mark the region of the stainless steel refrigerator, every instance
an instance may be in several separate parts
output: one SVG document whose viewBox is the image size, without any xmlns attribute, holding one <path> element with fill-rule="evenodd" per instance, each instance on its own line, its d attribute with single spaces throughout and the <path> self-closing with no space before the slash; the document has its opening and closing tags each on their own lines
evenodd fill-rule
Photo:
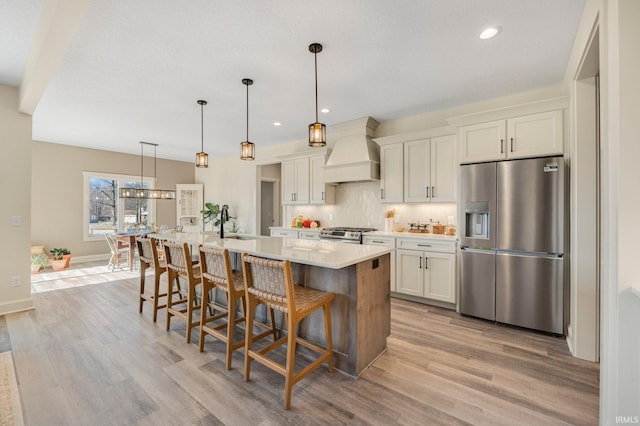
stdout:
<svg viewBox="0 0 640 426">
<path fill-rule="evenodd" d="M 560 156 L 465 165 L 461 165 L 461 187 L 464 218 L 461 228 L 461 268 L 460 313 L 508 324 L 559 334 L 564 334 L 564 189 L 564 159 Z"/>
</svg>

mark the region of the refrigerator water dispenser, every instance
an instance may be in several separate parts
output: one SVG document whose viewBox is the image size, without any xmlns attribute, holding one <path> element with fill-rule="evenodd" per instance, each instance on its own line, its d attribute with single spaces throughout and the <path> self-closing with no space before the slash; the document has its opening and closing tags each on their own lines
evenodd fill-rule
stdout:
<svg viewBox="0 0 640 426">
<path fill-rule="evenodd" d="M 466 232 L 465 236 L 469 238 L 476 238 L 489 239 L 489 202 L 465 202 L 465 218 L 466 222 L 465 226 Z"/>
</svg>

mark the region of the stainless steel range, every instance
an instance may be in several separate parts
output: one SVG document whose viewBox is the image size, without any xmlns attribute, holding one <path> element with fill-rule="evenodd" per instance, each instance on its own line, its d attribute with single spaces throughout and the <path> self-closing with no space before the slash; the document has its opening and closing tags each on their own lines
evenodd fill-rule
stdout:
<svg viewBox="0 0 640 426">
<path fill-rule="evenodd" d="M 330 240 L 355 244 L 362 244 L 362 239 L 363 233 L 377 230 L 373 228 L 355 227 L 331 227 L 329 228 L 325 228 L 320 231 L 320 238 Z"/>
</svg>

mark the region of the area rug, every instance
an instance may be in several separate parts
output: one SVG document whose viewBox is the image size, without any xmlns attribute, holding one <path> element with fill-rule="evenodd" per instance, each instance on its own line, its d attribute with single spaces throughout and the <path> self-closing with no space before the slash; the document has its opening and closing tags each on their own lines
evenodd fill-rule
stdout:
<svg viewBox="0 0 640 426">
<path fill-rule="evenodd" d="M 0 353 L 0 426 L 13 425 L 20 426 L 24 425 L 20 400 L 11 351 L 7 351 Z"/>
</svg>

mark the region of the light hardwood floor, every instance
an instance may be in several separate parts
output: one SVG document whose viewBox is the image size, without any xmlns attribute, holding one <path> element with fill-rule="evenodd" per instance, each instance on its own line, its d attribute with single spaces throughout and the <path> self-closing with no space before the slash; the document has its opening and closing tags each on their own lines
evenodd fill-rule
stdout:
<svg viewBox="0 0 640 426">
<path fill-rule="evenodd" d="M 224 345 L 208 337 L 204 353 L 198 352 L 197 332 L 191 345 L 184 342 L 184 323 L 173 320 L 171 332 L 165 330 L 165 312 L 160 312 L 157 324 L 152 322 L 149 304 L 141 316 L 138 312 L 138 279 L 135 273 L 101 273 L 99 267 L 94 275 L 86 276 L 86 287 L 80 274 L 49 283 L 59 290 L 47 291 L 47 280 L 40 276 L 39 293 L 33 295 L 36 310 L 0 317 L 0 350 L 12 349 L 26 425 L 126 424 L 155 425 L 223 424 L 230 425 L 263 424 L 411 424 L 422 425 L 441 424 L 516 425 L 565 424 L 586 425 L 598 423 L 598 365 L 572 358 L 563 339 L 458 316 L 455 312 L 392 298 L 392 327 L 387 350 L 357 381 L 338 372 L 329 375 L 325 367 L 317 370 L 294 387 L 291 411 L 282 410 L 283 379 L 280 375 L 254 363 L 250 382 L 244 382 L 242 372 L 243 352 L 235 352 L 232 371 L 225 368 Z M 64 290 L 65 279 L 73 286 Z"/>
</svg>

